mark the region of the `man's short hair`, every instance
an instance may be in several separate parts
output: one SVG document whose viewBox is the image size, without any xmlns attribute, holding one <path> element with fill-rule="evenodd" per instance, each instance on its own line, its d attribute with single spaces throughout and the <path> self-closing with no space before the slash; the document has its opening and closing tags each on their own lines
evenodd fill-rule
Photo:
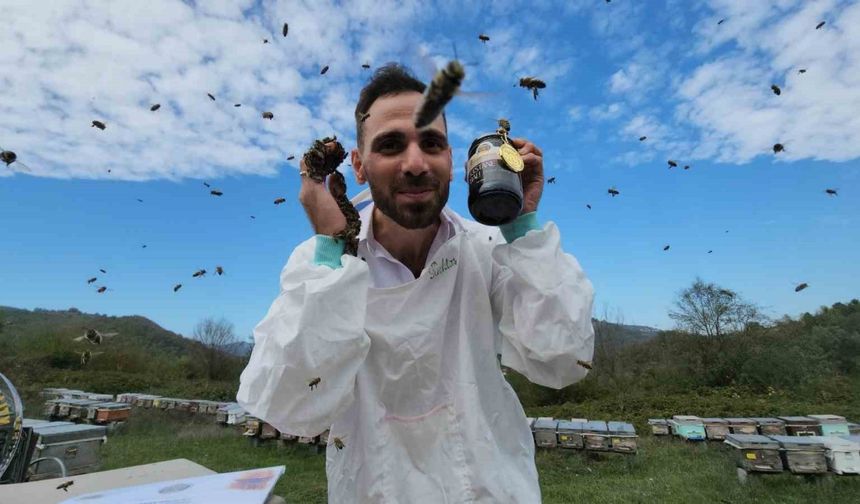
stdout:
<svg viewBox="0 0 860 504">
<path fill-rule="evenodd" d="M 363 143 L 363 124 L 361 120 L 378 98 L 385 96 L 394 95 L 406 92 L 416 92 L 423 93 L 427 86 L 415 77 L 406 67 L 396 63 L 387 63 L 376 70 L 369 81 L 361 91 L 355 110 L 357 141 L 359 148 Z"/>
</svg>

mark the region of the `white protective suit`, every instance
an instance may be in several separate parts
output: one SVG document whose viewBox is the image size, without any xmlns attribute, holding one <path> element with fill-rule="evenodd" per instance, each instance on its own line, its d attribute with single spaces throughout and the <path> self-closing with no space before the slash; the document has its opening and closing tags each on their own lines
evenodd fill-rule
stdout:
<svg viewBox="0 0 860 504">
<path fill-rule="evenodd" d="M 580 381 L 588 372 L 576 360 L 591 361 L 593 352 L 592 287 L 575 258 L 562 251 L 558 228 L 551 222 L 506 244 L 499 229 L 464 219 L 446 207 L 443 211 L 455 224 L 456 234 L 438 249 L 418 278 L 393 288 L 371 287 L 368 264 L 356 257 L 343 255 L 340 269 L 314 263 L 315 240 L 311 239 L 296 247 L 281 274 L 281 292 L 255 330 L 255 345 L 236 399 L 244 409 L 284 432 L 312 437 L 330 428 L 326 465 L 329 503 L 538 503 L 541 497 L 534 457 L 534 442 L 520 402 L 502 374 L 498 360 L 541 385 L 558 388 Z M 352 201 L 357 205 L 370 197 L 367 190 Z M 360 212 L 365 229 L 372 207 Z M 341 451 L 332 446 L 335 436 L 345 443 Z M 308 382 L 321 378 L 313 391 Z"/>
</svg>

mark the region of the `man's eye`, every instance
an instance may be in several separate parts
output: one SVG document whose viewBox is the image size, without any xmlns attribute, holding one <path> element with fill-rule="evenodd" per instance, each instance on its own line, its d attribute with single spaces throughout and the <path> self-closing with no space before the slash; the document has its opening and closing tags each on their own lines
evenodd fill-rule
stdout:
<svg viewBox="0 0 860 504">
<path fill-rule="evenodd" d="M 380 152 L 395 152 L 399 150 L 400 146 L 400 142 L 393 140 L 387 140 L 380 143 L 378 148 Z"/>
<path fill-rule="evenodd" d="M 445 143 L 437 139 L 427 139 L 422 142 L 422 147 L 425 151 L 436 152 L 440 150 L 445 148 Z"/>
</svg>

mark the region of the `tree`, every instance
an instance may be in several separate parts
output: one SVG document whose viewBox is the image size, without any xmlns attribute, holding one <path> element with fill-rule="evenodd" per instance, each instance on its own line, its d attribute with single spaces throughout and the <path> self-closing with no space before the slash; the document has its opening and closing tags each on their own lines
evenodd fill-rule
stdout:
<svg viewBox="0 0 860 504">
<path fill-rule="evenodd" d="M 226 353 L 227 347 L 237 342 L 233 324 L 225 319 L 216 320 L 210 316 L 199 322 L 195 327 L 193 333 L 193 339 L 201 343 L 203 347 L 201 355 L 205 365 L 209 379 L 220 379 L 222 374 L 222 364 L 228 360 Z"/>
<path fill-rule="evenodd" d="M 669 317 L 676 321 L 680 328 L 694 334 L 706 336 L 710 338 L 720 338 L 727 334 L 744 330 L 752 322 L 760 323 L 767 320 L 756 305 L 741 298 L 739 294 L 731 290 L 720 287 L 714 283 L 706 283 L 700 278 L 696 278 L 692 286 L 680 292 L 675 302 L 675 310 L 669 311 Z"/>
</svg>

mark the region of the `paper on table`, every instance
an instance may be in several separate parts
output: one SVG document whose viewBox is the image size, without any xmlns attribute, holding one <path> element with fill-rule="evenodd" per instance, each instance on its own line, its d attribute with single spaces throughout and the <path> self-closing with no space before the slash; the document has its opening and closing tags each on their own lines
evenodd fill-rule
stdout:
<svg viewBox="0 0 860 504">
<path fill-rule="evenodd" d="M 168 481 L 85 494 L 64 501 L 60 504 L 114 504 L 118 503 L 129 504 L 263 504 L 270 494 L 276 482 L 285 471 L 285 466 L 272 467 Z"/>
</svg>

